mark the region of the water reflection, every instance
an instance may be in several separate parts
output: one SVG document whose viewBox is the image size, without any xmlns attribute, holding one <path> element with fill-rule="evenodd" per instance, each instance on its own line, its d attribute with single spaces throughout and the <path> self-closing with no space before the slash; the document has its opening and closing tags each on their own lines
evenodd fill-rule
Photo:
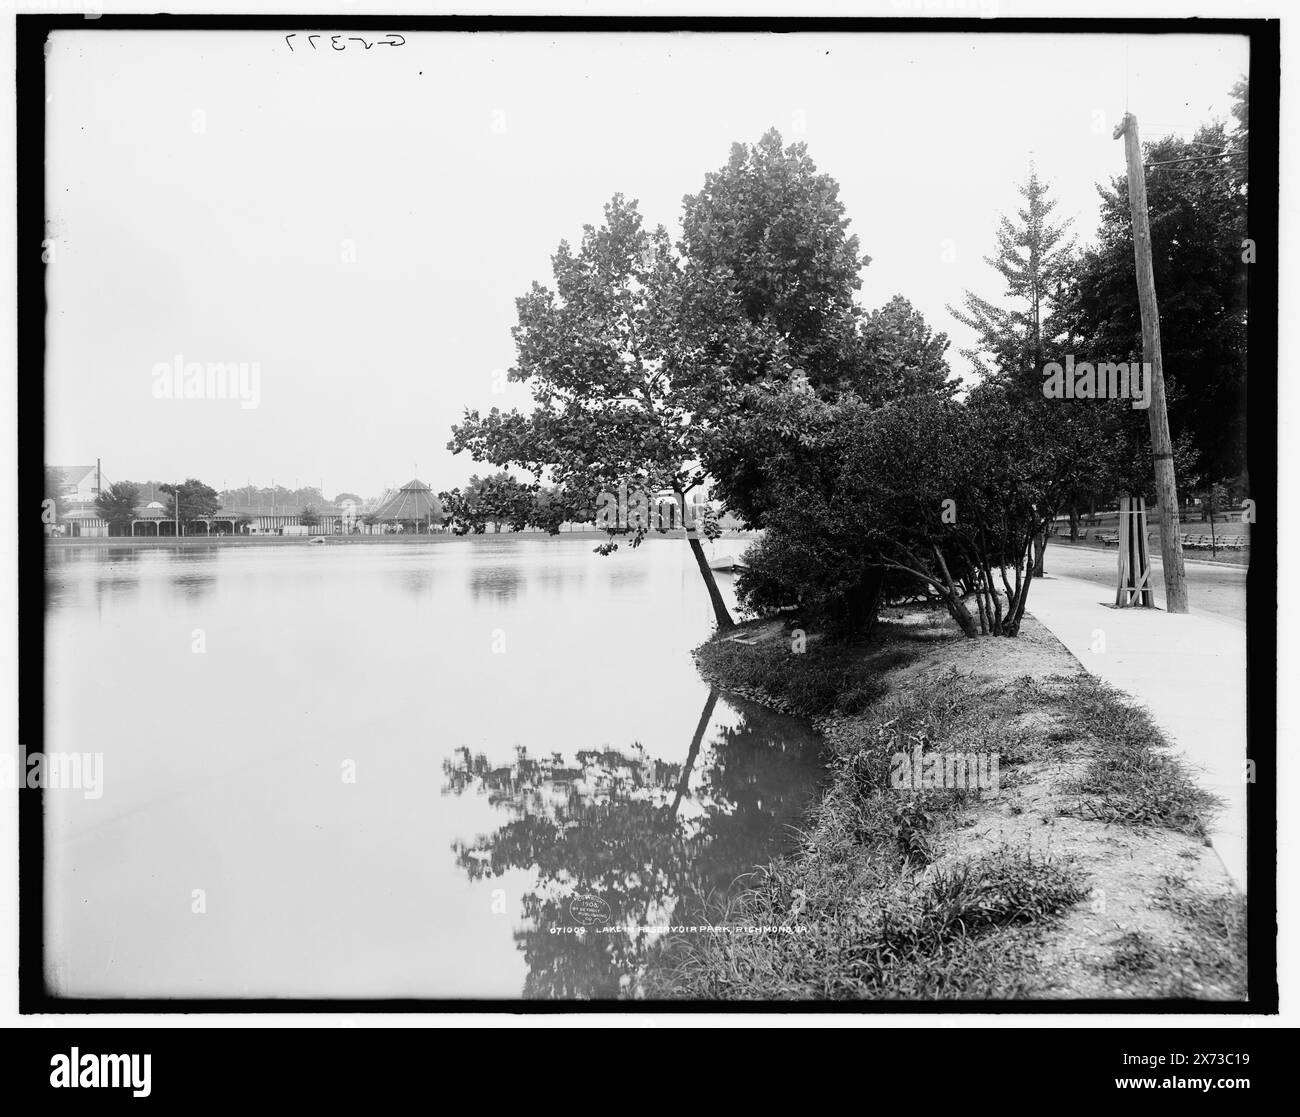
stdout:
<svg viewBox="0 0 1300 1117">
<path fill-rule="evenodd" d="M 49 751 L 103 750 L 108 777 L 102 798 L 56 797 L 46 802 L 48 947 L 59 991 L 76 996 L 257 996 L 495 998 L 610 995 L 644 967 L 651 926 L 767 859 L 786 819 L 793 820 L 817 777 L 816 740 L 806 725 L 716 697 L 711 702 L 688 652 L 710 633 L 713 613 L 688 549 L 661 540 L 607 559 L 593 555 L 591 539 L 509 537 L 350 547 L 274 545 L 50 546 L 47 555 L 45 746 Z M 583 889 L 608 897 L 620 934 L 564 938 L 548 930 L 573 923 L 568 901 Z M 185 900 L 197 886 L 223 898 L 197 921 Z M 167 732 L 140 732 L 142 702 Z M 492 631 L 509 630 L 509 655 L 498 654 Z M 191 654 L 194 629 L 204 630 L 206 655 Z M 356 762 L 356 782 L 341 779 L 342 762 Z"/>
<path fill-rule="evenodd" d="M 707 906 L 715 909 L 747 872 L 785 846 L 823 771 L 818 750 L 808 738 L 740 699 L 722 699 L 736 720 L 709 733 L 720 695 L 709 692 L 682 764 L 650 758 L 641 747 L 579 751 L 571 764 L 559 752 L 538 760 L 520 746 L 512 764 L 499 765 L 464 748 L 444 763 L 445 795 L 482 794 L 509 819 L 491 834 L 452 845 L 458 864 L 471 881 L 488 880 L 519 869 L 532 873 L 535 883 L 522 894 L 521 927 L 513 937 L 528 966 L 523 995 L 530 998 L 613 998 L 628 991 L 644 968 L 656 926 L 697 921 Z M 576 897 L 598 896 L 609 906 L 608 933 L 552 934 L 552 929 L 578 926 L 569 906 Z"/>
<path fill-rule="evenodd" d="M 434 582 L 434 569 L 430 566 L 415 566 L 402 569 L 399 573 L 399 585 L 414 596 L 424 595 L 432 589 Z"/>
<path fill-rule="evenodd" d="M 176 595 L 189 600 L 196 600 L 205 596 L 214 588 L 216 581 L 215 575 L 210 573 L 189 573 L 176 575 L 169 584 Z"/>
<path fill-rule="evenodd" d="M 566 567 L 544 567 L 537 571 L 535 578 L 536 582 L 546 594 L 561 595 L 570 590 L 580 590 L 585 583 L 585 572 L 580 568 Z"/>
<path fill-rule="evenodd" d="M 511 603 L 518 597 L 522 579 L 518 568 L 510 565 L 474 566 L 468 570 L 467 586 L 473 599 L 488 599 L 498 603 Z"/>
<path fill-rule="evenodd" d="M 88 550 L 69 548 L 65 550 L 52 545 L 46 551 L 45 580 L 47 606 L 57 606 L 74 602 L 84 591 L 89 590 L 96 608 L 102 606 L 105 598 L 111 597 L 124 600 L 134 595 L 140 588 L 139 572 L 134 562 L 136 555 L 132 548 L 116 547 Z"/>
<path fill-rule="evenodd" d="M 648 571 L 644 566 L 625 561 L 612 566 L 609 576 L 610 583 L 617 591 L 624 592 L 636 588 L 644 587 L 648 582 Z"/>
</svg>

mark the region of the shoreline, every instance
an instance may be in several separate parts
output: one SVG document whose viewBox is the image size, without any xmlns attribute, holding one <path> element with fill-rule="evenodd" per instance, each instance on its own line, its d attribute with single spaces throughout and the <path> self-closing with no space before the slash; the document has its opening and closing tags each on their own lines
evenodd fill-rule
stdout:
<svg viewBox="0 0 1300 1117">
<path fill-rule="evenodd" d="M 512 539 L 553 540 L 572 539 L 606 541 L 609 533 L 596 529 L 554 534 L 537 531 L 470 534 L 459 536 L 449 532 L 420 535 L 288 536 L 266 535 L 237 537 L 223 536 L 141 537 L 119 536 L 92 536 L 68 538 L 51 537 L 44 540 L 49 549 L 63 549 L 119 547 L 162 548 L 193 547 L 293 546 L 314 545 L 311 540 L 323 539 L 328 546 L 417 544 L 422 545 Z M 684 541 L 686 535 L 680 531 L 648 534 L 642 543 L 654 541 Z M 729 540 L 748 541 L 756 537 L 752 532 L 723 535 L 717 542 Z"/>
<path fill-rule="evenodd" d="M 834 645 L 810 632 L 803 655 L 791 655 L 790 626 L 778 620 L 748 622 L 694 650 L 699 673 L 712 684 L 779 712 L 808 719 L 827 743 L 830 776 L 807 813 L 795 853 L 757 869 L 753 887 L 707 917 L 716 924 L 800 926 L 803 933 L 677 937 L 659 944 L 644 995 L 666 999 L 907 1000 L 1192 999 L 1229 1002 L 1246 999 L 1245 903 L 1204 838 L 1215 806 L 1175 758 L 1149 715 L 1097 680 L 1031 615 L 1018 638 L 965 638 L 938 612 L 893 608 L 867 642 Z M 993 786 L 932 786 L 899 780 L 899 762 L 923 747 L 946 765 L 967 757 L 992 754 Z"/>
</svg>

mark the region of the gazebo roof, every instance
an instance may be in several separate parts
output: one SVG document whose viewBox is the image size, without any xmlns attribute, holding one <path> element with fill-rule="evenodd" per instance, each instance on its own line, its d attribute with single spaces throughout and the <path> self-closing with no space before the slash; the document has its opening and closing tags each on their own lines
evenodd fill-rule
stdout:
<svg viewBox="0 0 1300 1117">
<path fill-rule="evenodd" d="M 402 486 L 398 492 L 377 509 L 374 513 L 375 519 L 393 521 L 425 521 L 441 517 L 442 509 L 440 503 L 429 487 L 418 479 L 414 479 Z"/>
</svg>

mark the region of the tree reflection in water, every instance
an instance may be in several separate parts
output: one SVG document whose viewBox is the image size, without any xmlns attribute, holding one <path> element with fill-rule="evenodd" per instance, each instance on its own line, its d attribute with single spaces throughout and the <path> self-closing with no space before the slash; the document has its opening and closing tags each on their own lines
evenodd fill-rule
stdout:
<svg viewBox="0 0 1300 1117">
<path fill-rule="evenodd" d="M 532 870 L 536 883 L 522 896 L 523 927 L 514 934 L 528 967 L 523 996 L 533 998 L 611 998 L 632 993 L 657 926 L 700 922 L 704 907 L 722 902 L 741 876 L 783 849 L 824 772 L 817 738 L 806 725 L 735 698 L 722 699 L 736 713 L 736 724 L 709 731 L 719 694 L 710 691 L 683 763 L 675 764 L 647 756 L 639 744 L 624 752 L 609 748 L 579 752 L 571 765 L 559 754 L 539 760 L 518 747 L 513 765 L 497 766 L 463 748 L 443 768 L 449 780 L 443 794 L 482 794 L 510 819 L 491 834 L 452 846 L 458 862 L 472 880 L 488 880 L 513 870 Z M 581 935 L 550 931 L 579 925 L 568 907 L 573 898 L 599 896 L 610 906 L 608 921 Z"/>
</svg>

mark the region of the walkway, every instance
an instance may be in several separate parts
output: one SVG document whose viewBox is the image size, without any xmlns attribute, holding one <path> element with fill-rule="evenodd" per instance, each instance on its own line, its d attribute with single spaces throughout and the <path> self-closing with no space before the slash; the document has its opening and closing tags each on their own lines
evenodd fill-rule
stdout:
<svg viewBox="0 0 1300 1117">
<path fill-rule="evenodd" d="M 1191 614 L 1166 615 L 1159 564 L 1155 567 L 1157 609 L 1114 609 L 1116 555 L 1049 546 L 1046 556 L 1047 578 L 1033 582 L 1027 610 L 1046 626 L 1091 673 L 1144 703 L 1204 788 L 1221 797 L 1225 805 L 1213 821 L 1210 840 L 1234 883 L 1246 890 L 1246 645 L 1244 572 L 1187 561 Z M 1109 562 L 1109 582 L 1100 578 L 1106 558 Z"/>
</svg>

